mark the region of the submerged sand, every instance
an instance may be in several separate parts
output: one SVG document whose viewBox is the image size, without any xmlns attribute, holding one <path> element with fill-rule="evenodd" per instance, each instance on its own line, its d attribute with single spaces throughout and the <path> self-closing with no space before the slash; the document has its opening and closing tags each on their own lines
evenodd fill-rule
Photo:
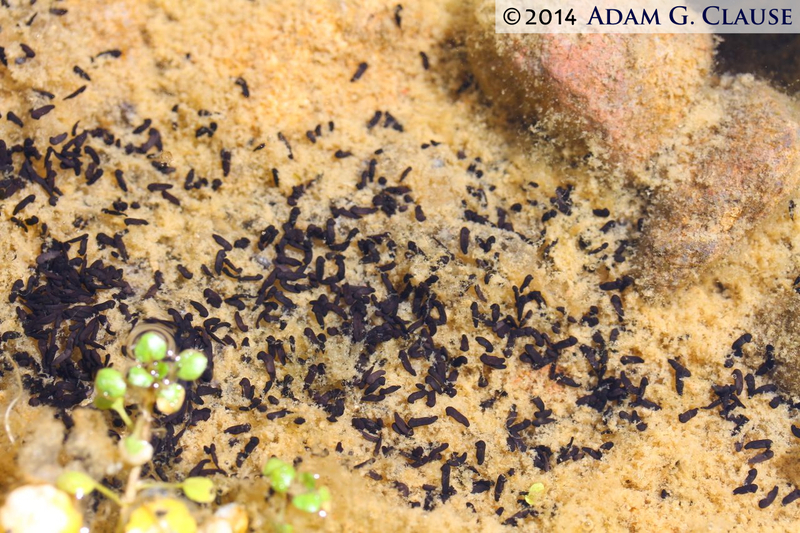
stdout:
<svg viewBox="0 0 800 533">
<path fill-rule="evenodd" d="M 258 472 L 269 457 L 299 458 L 321 472 L 333 489 L 333 516 L 318 526 L 337 531 L 495 529 L 516 525 L 526 531 L 792 531 L 800 523 L 800 501 L 782 505 L 799 483 L 797 411 L 783 392 L 773 390 L 768 371 L 737 391 L 737 369 L 743 381 L 765 357 L 763 346 L 773 341 L 758 334 L 760 315 L 778 296 L 792 293 L 800 241 L 792 204 L 788 203 L 738 245 L 737 251 L 705 274 L 699 283 L 659 301 L 644 300 L 626 280 L 647 195 L 613 183 L 584 163 L 582 155 L 555 151 L 542 137 L 501 121 L 478 90 L 465 60 L 462 5 L 441 2 L 61 2 L 0 8 L 0 25 L 7 66 L 0 66 L 0 135 L 5 176 L 0 311 L 4 353 L 14 357 L 27 377 L 25 394 L 10 418 L 14 446 L 4 439 L 0 458 L 0 492 L 28 476 L 50 481 L 65 465 L 100 476 L 113 472 L 113 439 L 102 422 L 110 416 L 90 412 L 90 371 L 106 359 L 123 368 L 127 361 L 120 351 L 133 322 L 148 317 L 177 322 L 179 329 L 213 356 L 213 377 L 192 394 L 186 412 L 166 422 L 156 475 L 176 480 L 200 466 L 226 473 L 213 475 L 223 489 L 222 500 L 247 501 L 258 531 L 270 521 Z M 49 295 L 59 281 L 52 274 L 80 270 L 80 258 L 118 269 L 126 286 L 89 290 L 92 304 L 114 300 L 91 318 L 64 317 L 51 349 L 34 335 L 48 308 L 34 305 L 25 285 Z M 54 183 L 38 182 L 22 169 L 26 156 L 38 176 L 44 176 L 48 147 L 57 151 L 87 130 L 81 150 L 63 156 L 83 162 L 79 173 L 51 155 Z M 69 325 L 89 330 L 96 343 L 68 351 Z M 0 401 L 8 402 L 17 392 L 12 365 L 4 366 Z M 764 449 L 742 449 L 749 441 L 769 439 L 772 457 L 750 465 Z M 532 507 L 524 502 L 524 494 L 534 481 L 547 487 Z M 92 530 L 106 531 L 111 508 L 101 503 Z M 755 467 L 755 493 L 733 494 Z M 74 371 L 52 368 L 52 358 L 75 360 Z M 692 373 L 676 391 L 676 364 Z M 411 419 L 439 417 L 429 424 L 405 430 Z M 51 104 L 56 107 L 36 121 L 29 112 Z M 241 435 L 223 430 L 249 423 Z M 700 408 L 683 424 L 678 415 Z M 14 212 L 28 194 L 36 199 Z M 778 496 L 762 509 L 774 486 Z"/>
</svg>

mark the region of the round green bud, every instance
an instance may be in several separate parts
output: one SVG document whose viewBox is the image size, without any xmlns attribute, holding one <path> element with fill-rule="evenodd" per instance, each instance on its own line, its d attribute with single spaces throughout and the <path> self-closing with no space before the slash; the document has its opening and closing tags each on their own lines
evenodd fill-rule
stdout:
<svg viewBox="0 0 800 533">
<path fill-rule="evenodd" d="M 168 345 L 167 341 L 162 334 L 154 331 L 147 331 L 138 338 L 134 347 L 134 354 L 137 360 L 143 363 L 149 363 L 153 361 L 160 361 L 166 357 L 168 349 Z"/>
<path fill-rule="evenodd" d="M 153 447 L 148 441 L 132 436 L 127 436 L 120 440 L 120 451 L 125 463 L 132 466 L 140 466 L 146 464 L 152 459 L 153 453 Z"/>
<path fill-rule="evenodd" d="M 187 381 L 192 381 L 198 379 L 206 369 L 208 361 L 204 353 L 195 350 L 189 349 L 181 352 L 177 360 L 177 378 Z"/>
<path fill-rule="evenodd" d="M 263 471 L 264 475 L 270 478 L 271 485 L 274 490 L 279 493 L 284 494 L 288 491 L 295 477 L 296 472 L 293 466 L 277 458 L 271 458 L 264 467 Z"/>
<path fill-rule="evenodd" d="M 127 379 L 128 383 L 134 386 L 142 388 L 149 388 L 154 383 L 155 379 L 151 373 L 145 369 L 140 367 L 134 367 L 129 370 Z"/>
<path fill-rule="evenodd" d="M 68 471 L 63 473 L 57 478 L 56 483 L 57 488 L 80 499 L 85 495 L 89 494 L 95 490 L 96 485 L 96 481 L 86 474 L 81 472 L 73 471 Z"/>
<path fill-rule="evenodd" d="M 318 492 L 314 491 L 297 495 L 292 498 L 292 505 L 299 510 L 311 513 L 318 513 L 322 507 L 322 498 Z"/>
<path fill-rule="evenodd" d="M 209 503 L 213 501 L 215 497 L 215 488 L 212 480 L 204 477 L 191 477 L 184 480 L 181 484 L 181 489 L 187 498 L 197 503 Z"/>
<path fill-rule="evenodd" d="M 116 399 L 124 396 L 127 388 L 124 378 L 120 372 L 111 368 L 104 368 L 98 371 L 95 380 L 95 386 L 98 392 L 107 399 Z"/>
<path fill-rule="evenodd" d="M 156 405 L 161 412 L 167 415 L 173 414 L 180 410 L 185 398 L 185 390 L 179 383 L 172 383 L 158 390 L 156 401 Z"/>
</svg>

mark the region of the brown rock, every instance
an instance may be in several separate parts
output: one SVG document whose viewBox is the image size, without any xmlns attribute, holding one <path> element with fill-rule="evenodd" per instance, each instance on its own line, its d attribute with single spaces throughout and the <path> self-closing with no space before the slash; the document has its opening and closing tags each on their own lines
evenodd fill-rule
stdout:
<svg viewBox="0 0 800 533">
<path fill-rule="evenodd" d="M 708 75 L 713 64 L 714 44 L 711 35 L 525 34 L 494 34 L 494 2 L 483 2 L 476 9 L 474 27 L 469 28 L 467 41 L 474 72 L 483 91 L 510 114 L 543 121 L 551 132 L 568 141 L 582 141 L 600 157 L 630 168 L 646 162 L 659 147 L 663 135 L 673 130 L 684 116 L 701 87 L 708 83 Z"/>
<path fill-rule="evenodd" d="M 719 102 L 717 106 L 703 107 L 695 112 L 673 145 L 660 156 L 655 170 L 663 185 L 655 191 L 653 203 L 640 245 L 640 284 L 660 290 L 673 289 L 699 276 L 703 269 L 726 254 L 737 241 L 795 189 L 800 181 L 800 123 L 794 103 L 765 84 L 745 77 L 718 89 Z"/>
<path fill-rule="evenodd" d="M 714 56 L 714 39 L 709 35 L 494 34 L 494 2 L 480 0 L 467 39 L 474 71 L 483 90 L 508 113 L 538 120 L 550 133 L 570 143 L 578 141 L 651 189 L 653 199 L 638 256 L 639 286 L 660 291 L 674 289 L 699 276 L 702 271 L 725 254 L 800 183 L 797 107 L 789 98 L 747 75 L 714 79 L 710 74 Z"/>
</svg>

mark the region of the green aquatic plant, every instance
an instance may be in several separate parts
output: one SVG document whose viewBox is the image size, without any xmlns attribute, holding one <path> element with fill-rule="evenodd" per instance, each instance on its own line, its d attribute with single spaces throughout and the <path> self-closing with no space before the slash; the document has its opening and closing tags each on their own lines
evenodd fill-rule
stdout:
<svg viewBox="0 0 800 533">
<path fill-rule="evenodd" d="M 204 353 L 190 349 L 175 353 L 173 339 L 168 331 L 157 326 L 143 326 L 134 330 L 128 352 L 136 362 L 124 373 L 114 368 L 104 368 L 98 371 L 94 380 L 94 404 L 98 409 L 114 411 L 126 426 L 128 432 L 120 437 L 118 452 L 122 462 L 130 468 L 126 484 L 121 491 L 114 490 L 83 472 L 72 470 L 64 471 L 53 485 L 35 480 L 12 491 L 0 511 L 0 530 L 9 533 L 23 533 L 33 530 L 60 533 L 79 533 L 83 530 L 83 518 L 77 502 L 95 492 L 120 507 L 117 532 L 134 533 L 148 533 L 166 531 L 173 533 L 196 533 L 199 529 L 197 519 L 184 500 L 169 495 L 169 491 L 180 491 L 186 499 L 199 504 L 209 504 L 217 498 L 217 490 L 212 480 L 204 477 L 190 477 L 175 483 L 155 482 L 141 478 L 142 467 L 152 460 L 154 451 L 150 442 L 152 425 L 157 414 L 169 415 L 177 413 L 183 406 L 187 392 L 182 383 L 194 381 L 205 372 L 208 362 Z M 249 518 L 244 508 L 235 502 L 221 507 L 203 521 L 201 531 L 208 532 L 246 533 L 249 528 Z M 295 475 L 294 469 L 288 472 L 282 464 L 273 475 L 289 483 L 277 487 L 290 491 Z M 321 505 L 301 500 L 295 505 L 301 508 L 320 511 Z M 136 404 L 136 414 L 133 419 L 126 409 L 126 404 Z M 13 440 L 10 430 L 6 428 L 9 438 Z M 306 483 L 315 478 L 305 476 Z"/>
<path fill-rule="evenodd" d="M 59 476 L 56 482 L 57 488 L 80 499 L 96 491 L 115 503 L 121 506 L 125 503 L 120 496 L 107 487 L 82 472 L 74 471 L 66 471 Z M 213 483 L 210 479 L 202 477 L 190 477 L 178 483 L 154 483 L 140 482 L 138 489 L 142 490 L 151 488 L 174 489 L 180 489 L 188 499 L 197 503 L 209 503 L 213 501 L 215 496 L 215 488 Z"/>
<path fill-rule="evenodd" d="M 276 531 L 283 533 L 289 533 L 293 532 L 293 526 L 285 522 L 286 507 L 290 506 L 299 511 L 324 518 L 329 512 L 331 497 L 329 489 L 325 486 L 318 486 L 319 475 L 308 472 L 297 472 L 293 465 L 275 457 L 268 460 L 262 471 L 263 475 L 268 479 L 272 491 L 280 496 L 278 519 L 273 525 Z"/>
<path fill-rule="evenodd" d="M 142 467 L 153 458 L 153 448 L 150 442 L 152 424 L 157 412 L 166 415 L 174 414 L 182 408 L 186 395 L 185 387 L 179 382 L 195 381 L 202 375 L 207 366 L 207 357 L 201 352 L 189 348 L 176 354 L 172 346 L 174 342 L 167 331 L 155 326 L 145 326 L 132 334 L 134 340 L 130 350 L 136 362 L 125 374 L 115 368 L 103 368 L 97 372 L 94 382 L 95 392 L 94 405 L 98 408 L 115 412 L 125 424 L 129 432 L 120 439 L 119 450 L 123 462 L 131 468 L 123 494 L 117 493 L 83 473 L 75 471 L 64 472 L 58 479 L 56 485 L 59 489 L 79 499 L 96 491 L 121 507 L 121 518 L 126 524 L 146 522 L 153 513 L 143 505 L 131 510 L 141 491 L 149 489 L 180 490 L 186 498 L 197 503 L 211 503 L 217 494 L 213 483 L 209 478 L 191 477 L 177 483 L 148 482 L 140 479 Z M 158 506 L 162 519 L 177 531 L 197 529 L 194 519 L 181 501 L 162 497 Z M 125 408 L 126 401 L 137 403 L 139 415 L 133 420 Z M 126 526 L 126 530 L 137 531 L 137 526 L 132 529 Z"/>
</svg>

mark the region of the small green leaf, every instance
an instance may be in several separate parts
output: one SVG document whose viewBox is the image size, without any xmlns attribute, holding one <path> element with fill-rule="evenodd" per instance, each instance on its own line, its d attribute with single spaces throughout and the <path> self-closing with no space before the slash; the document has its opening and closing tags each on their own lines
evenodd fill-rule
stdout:
<svg viewBox="0 0 800 533">
<path fill-rule="evenodd" d="M 63 473 L 57 478 L 56 485 L 59 489 L 80 499 L 85 495 L 89 494 L 94 491 L 97 484 L 96 481 L 86 474 L 75 471 L 68 471 Z"/>
<path fill-rule="evenodd" d="M 170 366 L 168 363 L 162 361 L 156 362 L 153 366 L 153 371 L 157 380 L 163 380 L 169 374 Z"/>
<path fill-rule="evenodd" d="M 215 497 L 215 488 L 213 483 L 210 479 L 203 477 L 191 477 L 184 480 L 181 485 L 181 488 L 187 498 L 198 503 L 209 503 L 213 501 Z"/>
<path fill-rule="evenodd" d="M 270 476 L 270 479 L 273 489 L 280 493 L 286 493 L 289 489 L 295 477 L 295 469 L 291 466 L 288 465 L 273 472 Z"/>
<path fill-rule="evenodd" d="M 544 484 L 540 482 L 532 484 L 528 491 L 525 497 L 525 500 L 528 505 L 534 505 L 537 499 L 537 496 L 544 491 Z"/>
<path fill-rule="evenodd" d="M 287 523 L 275 523 L 274 526 L 277 533 L 293 533 L 294 529 L 292 525 Z"/>
<path fill-rule="evenodd" d="M 114 408 L 115 404 L 121 401 L 121 399 L 113 400 L 108 399 L 103 396 L 98 394 L 94 400 L 94 404 L 98 409 L 105 410 L 109 410 Z"/>
<path fill-rule="evenodd" d="M 134 367 L 129 370 L 127 379 L 128 383 L 134 386 L 142 388 L 149 388 L 154 383 L 155 379 L 151 373 L 145 369 L 140 367 Z"/>
<path fill-rule="evenodd" d="M 318 489 L 319 494 L 322 499 L 323 506 L 323 508 L 325 503 L 330 502 L 331 498 L 330 492 L 328 488 L 329 487 L 323 486 Z"/>
<path fill-rule="evenodd" d="M 264 475 L 270 478 L 271 485 L 274 490 L 279 493 L 284 494 L 288 491 L 295 477 L 296 472 L 293 466 L 277 458 L 271 458 L 264 467 L 263 471 Z"/>
<path fill-rule="evenodd" d="M 322 496 L 316 491 L 306 493 L 297 495 L 292 498 L 292 505 L 299 510 L 311 513 L 318 513 L 322 506 Z"/>
<path fill-rule="evenodd" d="M 145 440 L 132 436 L 127 436 L 122 439 L 120 443 L 123 458 L 128 465 L 140 466 L 145 464 L 151 460 L 153 455 L 153 448 L 151 444 Z"/>
<path fill-rule="evenodd" d="M 268 461 L 263 468 L 262 472 L 264 476 L 269 476 L 275 470 L 280 467 L 287 465 L 287 463 L 275 457 L 271 457 Z"/>
<path fill-rule="evenodd" d="M 156 405 L 161 412 L 167 415 L 173 414 L 180 410 L 183 404 L 185 397 L 185 389 L 178 383 L 172 383 L 159 389 L 157 394 Z"/>
<path fill-rule="evenodd" d="M 188 349 L 181 352 L 177 361 L 177 377 L 183 380 L 190 381 L 198 379 L 206 369 L 208 361 L 204 353 L 195 350 Z"/>
<path fill-rule="evenodd" d="M 134 354 L 137 360 L 143 363 L 149 363 L 153 361 L 160 361 L 167 355 L 168 345 L 167 340 L 160 333 L 153 331 L 148 331 L 139 337 L 136 342 L 134 349 Z"/>
<path fill-rule="evenodd" d="M 99 370 L 95 378 L 95 386 L 100 394 L 109 399 L 116 399 L 124 396 L 127 388 L 124 378 L 120 372 L 111 368 L 104 368 Z"/>
<path fill-rule="evenodd" d="M 314 474 L 308 472 L 304 472 L 299 475 L 299 480 L 307 489 L 312 490 L 316 488 L 316 480 L 318 476 Z"/>
</svg>

